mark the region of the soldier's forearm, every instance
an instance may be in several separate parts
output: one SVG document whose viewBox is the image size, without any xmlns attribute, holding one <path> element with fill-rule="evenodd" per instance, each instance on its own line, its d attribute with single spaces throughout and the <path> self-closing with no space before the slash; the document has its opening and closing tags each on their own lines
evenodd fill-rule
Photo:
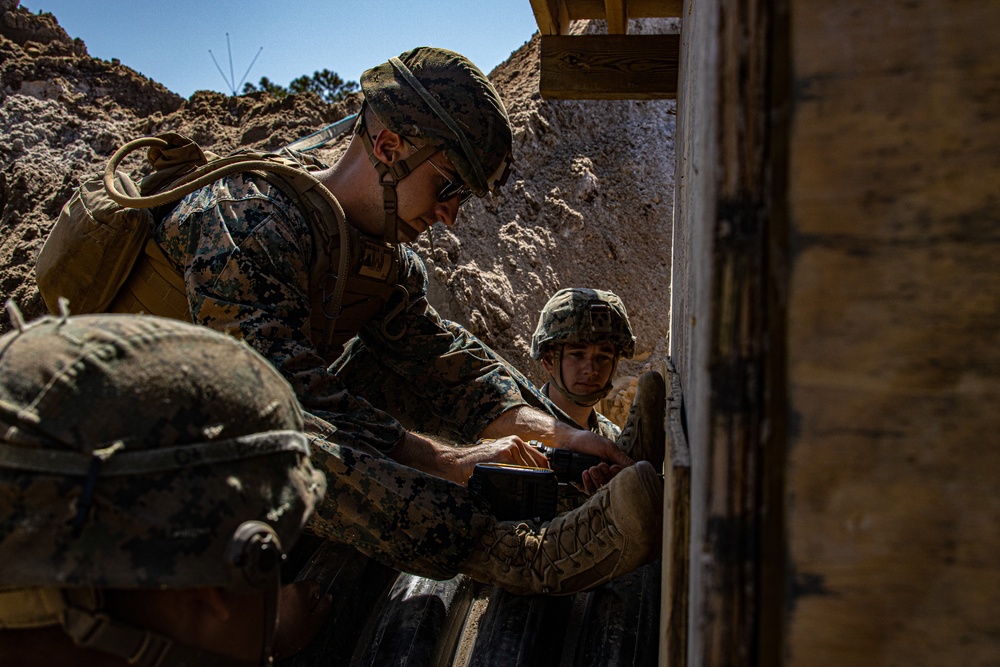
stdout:
<svg viewBox="0 0 1000 667">
<path fill-rule="evenodd" d="M 546 413 L 527 405 L 521 405 L 506 411 L 501 414 L 483 429 L 479 437 L 485 439 L 503 437 L 509 435 L 516 435 L 525 440 L 538 440 L 549 446 L 555 446 L 561 438 L 566 439 L 570 430 L 575 430 Z"/>
<path fill-rule="evenodd" d="M 516 435 L 525 440 L 538 440 L 549 446 L 569 449 L 598 456 L 612 463 L 625 466 L 634 462 L 615 447 L 613 442 L 595 433 L 570 426 L 550 415 L 530 406 L 523 405 L 504 412 L 480 433 L 480 438 L 497 438 L 509 435 Z"/>
<path fill-rule="evenodd" d="M 469 476 L 456 465 L 454 447 L 447 443 L 433 439 L 425 435 L 407 432 L 404 437 L 387 455 L 395 461 L 430 474 L 461 484 L 465 484 Z"/>
</svg>

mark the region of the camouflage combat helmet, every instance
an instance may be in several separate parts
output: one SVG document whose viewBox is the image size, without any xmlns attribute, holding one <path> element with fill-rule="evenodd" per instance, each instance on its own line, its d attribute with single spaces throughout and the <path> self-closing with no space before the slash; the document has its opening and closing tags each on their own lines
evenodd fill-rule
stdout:
<svg viewBox="0 0 1000 667">
<path fill-rule="evenodd" d="M 579 405 L 592 406 L 610 391 L 615 368 L 620 357 L 631 358 L 635 350 L 635 340 L 623 302 L 618 296 L 608 291 L 583 288 L 568 288 L 560 290 L 550 298 L 540 313 L 538 324 L 532 338 L 530 353 L 533 359 L 540 360 L 548 349 L 553 349 L 556 356 L 554 363 L 556 374 L 553 378 L 556 387 Z M 565 387 L 561 375 L 561 347 L 568 343 L 611 343 L 616 349 L 615 363 L 606 385 L 601 390 L 585 395 L 574 394 Z"/>
<path fill-rule="evenodd" d="M 52 623 L 41 611 L 52 606 L 60 591 L 112 588 L 187 588 L 218 586 L 239 590 L 265 589 L 268 611 L 277 598 L 278 567 L 272 567 L 274 596 L 246 563 L 244 548 L 251 544 L 271 561 L 293 543 L 325 491 L 325 479 L 310 463 L 301 410 L 289 385 L 270 364 L 243 343 L 204 327 L 150 316 L 104 315 L 47 317 L 27 325 L 13 309 L 14 330 L 0 338 L 0 563 L 0 598 L 28 590 L 28 600 L 50 600 L 20 611 L 30 617 L 17 619 L 19 604 L 0 599 L 0 627 L 39 627 Z M 65 631 L 77 640 L 72 631 L 71 604 L 56 614 Z M 82 609 L 88 626 L 98 608 Z"/>
<path fill-rule="evenodd" d="M 611 342 L 624 358 L 631 358 L 634 354 L 636 340 L 631 328 L 627 312 L 621 299 L 612 292 L 585 288 L 565 288 L 554 294 L 542 309 L 531 343 L 531 358 L 539 360 L 548 346 L 555 344 Z"/>
<path fill-rule="evenodd" d="M 373 165 L 379 170 L 388 203 L 395 207 L 395 183 L 438 150 L 445 153 L 471 193 L 481 197 L 498 190 L 506 181 L 511 165 L 512 131 L 505 107 L 497 91 L 482 72 L 470 61 L 459 53 L 435 47 L 418 47 L 364 72 L 360 79 L 365 102 L 387 129 L 402 136 L 427 139 L 428 145 L 404 161 L 390 167 L 372 158 Z M 395 210 L 390 211 L 387 203 L 386 242 L 395 243 Z M 365 132 L 360 132 L 371 157 L 372 151 L 371 140 Z M 364 113 L 360 113 L 358 128 L 363 127 Z M 393 239 L 388 237 L 392 226 Z"/>
</svg>

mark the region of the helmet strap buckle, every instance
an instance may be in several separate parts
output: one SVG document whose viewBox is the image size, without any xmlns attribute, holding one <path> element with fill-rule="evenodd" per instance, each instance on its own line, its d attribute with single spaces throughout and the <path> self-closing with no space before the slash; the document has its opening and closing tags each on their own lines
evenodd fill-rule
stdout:
<svg viewBox="0 0 1000 667">
<path fill-rule="evenodd" d="M 397 183 L 411 174 L 414 169 L 438 151 L 437 147 L 429 144 L 418 150 L 404 159 L 395 161 L 391 164 L 384 163 L 375 153 L 374 142 L 369 134 L 363 121 L 364 110 L 358 113 L 360 119 L 355 133 L 360 136 L 370 161 L 377 173 L 383 188 L 383 208 L 385 215 L 385 221 L 383 233 L 383 240 L 388 244 L 393 245 L 398 243 L 397 233 L 398 223 L 398 197 L 396 191 Z"/>
</svg>

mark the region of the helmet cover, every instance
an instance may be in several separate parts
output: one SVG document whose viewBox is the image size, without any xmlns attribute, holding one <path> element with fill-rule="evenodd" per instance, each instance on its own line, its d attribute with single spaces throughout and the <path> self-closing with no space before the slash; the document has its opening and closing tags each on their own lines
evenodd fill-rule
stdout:
<svg viewBox="0 0 1000 667">
<path fill-rule="evenodd" d="M 511 161 L 512 131 L 505 107 L 497 91 L 483 73 L 463 55 L 442 48 L 418 47 L 364 72 L 361 77 L 361 87 L 366 102 L 387 129 L 402 136 L 423 138 L 440 147 L 470 189 L 480 197 L 499 188 L 506 179 Z"/>
<path fill-rule="evenodd" d="M 325 478 L 310 463 L 301 410 L 290 386 L 271 365 L 248 346 L 224 334 L 192 324 L 150 316 L 92 315 L 43 319 L 0 336 L 0 563 L 0 590 L 19 587 L 174 588 L 235 585 L 238 574 L 224 558 L 235 531 L 244 521 L 257 520 L 272 526 L 285 548 L 290 547 L 325 491 Z"/>
<path fill-rule="evenodd" d="M 570 343 L 611 343 L 622 357 L 631 358 L 635 350 L 635 338 L 630 325 L 627 312 L 621 299 L 612 292 L 585 288 L 565 288 L 554 294 L 542 309 L 536 329 L 532 338 L 530 354 L 533 359 L 540 360 L 549 346 Z"/>
</svg>

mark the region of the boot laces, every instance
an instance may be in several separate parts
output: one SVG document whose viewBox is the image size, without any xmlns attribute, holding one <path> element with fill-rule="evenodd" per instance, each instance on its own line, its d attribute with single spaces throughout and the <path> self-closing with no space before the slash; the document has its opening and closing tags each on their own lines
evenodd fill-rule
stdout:
<svg viewBox="0 0 1000 667">
<path fill-rule="evenodd" d="M 590 559 L 594 558 L 593 548 L 605 548 L 609 545 L 605 534 L 611 527 L 607 516 L 610 510 L 608 502 L 609 494 L 605 491 L 600 497 L 596 496 L 590 502 L 555 519 L 543 528 L 535 556 L 529 562 L 534 570 L 540 574 L 549 567 L 561 574 L 564 569 L 559 565 L 568 562 L 575 567 L 580 567 L 585 564 L 580 558 Z"/>
<path fill-rule="evenodd" d="M 617 443 L 620 449 L 628 453 L 632 445 L 640 439 L 641 435 L 641 420 L 639 414 L 639 408 L 636 400 L 630 407 L 625 426 L 618 438 Z"/>
</svg>

